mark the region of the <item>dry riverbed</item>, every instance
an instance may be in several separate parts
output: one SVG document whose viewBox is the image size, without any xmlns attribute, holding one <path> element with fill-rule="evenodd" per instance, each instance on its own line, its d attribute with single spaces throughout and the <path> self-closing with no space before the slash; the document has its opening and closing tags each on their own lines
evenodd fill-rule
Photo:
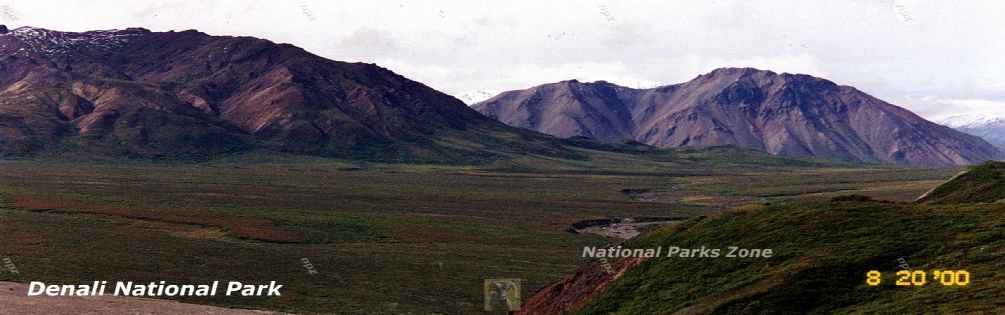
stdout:
<svg viewBox="0 0 1005 315">
<path fill-rule="evenodd" d="M 686 219 L 684 218 L 616 218 L 612 219 L 601 219 L 580 221 L 572 225 L 569 230 L 576 233 L 585 234 L 594 234 L 606 237 L 624 240 L 633 238 L 639 235 L 645 228 L 674 223 Z"/>
</svg>

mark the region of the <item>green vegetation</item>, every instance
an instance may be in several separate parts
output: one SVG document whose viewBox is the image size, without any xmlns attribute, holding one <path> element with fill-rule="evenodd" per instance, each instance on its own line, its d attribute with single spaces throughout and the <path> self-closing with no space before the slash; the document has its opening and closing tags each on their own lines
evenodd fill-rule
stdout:
<svg viewBox="0 0 1005 315">
<path fill-rule="evenodd" d="M 967 171 L 958 175 L 948 182 L 934 189 L 918 201 L 920 202 L 938 204 L 979 203 L 987 203 L 1005 201 L 1005 162 L 990 161 L 980 165 L 972 167 Z"/>
<path fill-rule="evenodd" d="M 690 220 L 679 225 L 665 228 L 630 243 L 629 247 L 678 246 L 682 248 L 726 248 L 731 245 L 746 248 L 771 248 L 775 255 L 769 258 L 654 258 L 629 271 L 579 312 L 583 314 L 714 314 L 804 313 L 815 314 L 851 313 L 932 313 L 955 314 L 970 312 L 994 313 L 1005 307 L 1005 217 L 1005 205 L 918 205 L 876 201 L 859 195 L 822 202 L 786 204 L 750 208 Z M 968 270 L 973 278 L 966 287 L 943 286 L 929 279 L 925 286 L 895 286 L 896 271 L 900 270 L 901 258 L 914 270 Z M 866 285 L 866 273 L 871 270 L 882 271 L 883 278 L 879 286 Z"/>
<path fill-rule="evenodd" d="M 185 302 L 310 313 L 395 313 L 400 312 L 466 314 L 480 311 L 484 278 L 522 278 L 526 295 L 562 278 L 586 261 L 580 258 L 581 247 L 608 243 L 601 237 L 564 232 L 570 224 L 587 218 L 712 215 L 732 205 L 761 201 L 822 200 L 839 193 L 854 193 L 908 201 L 952 175 L 956 170 L 925 170 L 848 165 L 769 156 L 759 152 L 730 148 L 641 152 L 625 144 L 623 151 L 579 149 L 569 159 L 527 154 L 468 166 L 425 164 L 385 164 L 253 152 L 202 162 L 156 162 L 133 160 L 28 159 L 0 161 L 0 254 L 13 258 L 22 274 L 0 273 L 0 281 L 41 281 L 71 283 L 98 280 L 164 281 L 194 283 L 222 280 L 258 282 L 278 281 L 285 285 L 282 298 L 182 298 Z M 649 189 L 653 199 L 641 202 L 621 192 L 626 189 Z M 302 265 L 301 258 L 308 258 L 319 272 L 312 276 Z"/>
</svg>

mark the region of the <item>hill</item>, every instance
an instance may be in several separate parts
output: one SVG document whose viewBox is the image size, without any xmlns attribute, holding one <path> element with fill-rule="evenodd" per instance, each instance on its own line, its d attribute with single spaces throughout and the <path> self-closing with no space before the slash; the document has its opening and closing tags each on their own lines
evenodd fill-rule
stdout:
<svg viewBox="0 0 1005 315">
<path fill-rule="evenodd" d="M 681 248 L 722 248 L 721 258 L 685 258 L 613 259 L 614 275 L 603 273 L 599 267 L 586 268 L 562 282 L 542 290 L 529 301 L 522 313 L 539 314 L 567 311 L 580 314 L 737 314 L 774 313 L 829 314 L 838 313 L 993 313 L 1005 306 L 1005 289 L 1000 285 L 1005 279 L 1005 236 L 1000 228 L 1005 222 L 1005 205 L 924 205 L 884 202 L 853 196 L 827 202 L 746 207 L 742 210 L 693 219 L 624 244 L 624 248 L 648 248 L 677 246 Z M 935 270 L 966 270 L 972 277 L 967 286 L 944 286 L 933 278 Z M 916 286 L 897 286 L 895 273 L 903 269 L 926 272 L 927 284 Z M 771 258 L 725 258 L 729 246 L 751 249 L 773 249 Z M 873 270 L 882 272 L 882 281 L 876 287 L 866 284 L 867 272 Z"/>
<path fill-rule="evenodd" d="M 121 156 L 151 158 L 202 158 L 240 151 L 263 149 L 301 154 L 383 160 L 430 161 L 476 160 L 513 154 L 534 153 L 559 156 L 572 154 L 551 138 L 505 126 L 482 116 L 457 99 L 375 65 L 328 60 L 294 46 L 250 37 L 212 36 L 193 30 L 178 32 L 154 32 L 139 28 L 105 31 L 63 32 L 25 26 L 11 30 L 2 27 L 0 36 L 0 156 L 49 154 Z"/>
<path fill-rule="evenodd" d="M 649 89 L 633 89 L 602 81 L 586 83 L 573 80 L 537 86 L 529 89 L 505 92 L 473 106 L 479 112 L 513 126 L 530 129 L 560 137 L 587 137 L 603 141 L 632 140 L 659 147 L 736 145 L 784 155 L 825 157 L 858 162 L 876 162 L 928 166 L 943 166 L 976 164 L 1001 155 L 1000 151 L 983 140 L 928 121 L 902 108 L 885 102 L 849 86 L 842 86 L 827 80 L 806 75 L 771 72 L 749 68 L 722 68 L 697 77 L 688 82 Z"/>
<path fill-rule="evenodd" d="M 990 161 L 971 168 L 925 194 L 917 200 L 921 203 L 944 204 L 975 203 L 987 203 L 1005 201 L 1005 162 Z"/>
</svg>

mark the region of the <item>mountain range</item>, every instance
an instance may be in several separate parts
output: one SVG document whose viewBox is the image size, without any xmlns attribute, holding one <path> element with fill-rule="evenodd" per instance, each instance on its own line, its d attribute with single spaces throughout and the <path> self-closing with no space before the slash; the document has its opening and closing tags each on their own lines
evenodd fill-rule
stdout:
<svg viewBox="0 0 1005 315">
<path fill-rule="evenodd" d="M 888 103 L 849 86 L 839 85 L 827 80 L 807 75 L 782 73 L 748 68 L 721 68 L 687 82 L 648 89 L 633 89 L 602 81 L 593 82 L 565 81 L 537 86 L 528 89 L 505 92 L 472 106 L 480 112 L 512 126 L 525 128 L 565 138 L 586 137 L 606 142 L 635 141 L 659 147 L 735 145 L 782 155 L 820 157 L 858 162 L 891 163 L 925 166 L 942 166 L 974 164 L 1001 156 L 1002 152 L 982 139 L 928 121 L 903 108 Z"/>
<path fill-rule="evenodd" d="M 203 158 L 258 149 L 323 156 L 396 161 L 429 161 L 472 162 L 531 153 L 557 157 L 584 158 L 576 148 L 584 142 L 554 138 L 585 137 L 604 142 L 634 141 L 658 147 L 736 145 L 784 155 L 825 157 L 852 161 L 937 166 L 972 164 L 1000 156 L 1002 152 L 980 139 L 927 121 L 907 111 L 849 87 L 806 75 L 780 74 L 748 68 L 723 68 L 681 84 L 634 90 L 605 82 L 567 81 L 504 93 L 469 107 L 463 101 L 375 65 L 332 61 L 294 46 L 251 37 L 213 36 L 195 30 L 155 32 L 140 28 L 81 32 L 64 32 L 31 27 L 10 28 L 0 25 L 0 156 L 47 154 L 87 154 L 149 158 Z M 468 101 L 485 98 L 489 92 L 481 91 L 465 97 Z"/>
<path fill-rule="evenodd" d="M 193 30 L 178 32 L 154 32 L 140 28 L 107 31 L 65 32 L 29 27 L 10 29 L 0 25 L 0 155 L 14 155 L 79 153 L 150 158 L 203 158 L 231 152 L 258 149 L 325 156 L 412 161 L 452 161 L 488 158 L 510 154 L 536 153 L 566 156 L 571 154 L 554 138 L 506 126 L 483 116 L 455 98 L 373 64 L 339 62 L 320 57 L 295 46 L 249 37 L 213 36 Z"/>
<path fill-rule="evenodd" d="M 940 123 L 944 125 L 955 129 L 962 132 L 980 137 L 997 146 L 1001 149 L 1005 149 L 1005 117 L 995 117 L 983 115 L 957 115 L 941 120 Z"/>
</svg>

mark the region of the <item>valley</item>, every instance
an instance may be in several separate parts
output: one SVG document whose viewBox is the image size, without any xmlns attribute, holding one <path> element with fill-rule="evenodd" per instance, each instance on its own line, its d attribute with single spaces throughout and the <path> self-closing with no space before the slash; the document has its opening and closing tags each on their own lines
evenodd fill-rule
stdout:
<svg viewBox="0 0 1005 315">
<path fill-rule="evenodd" d="M 187 303 L 300 313 L 386 313 L 405 312 L 460 314 L 481 310 L 481 284 L 484 278 L 521 278 L 526 297 L 590 262 L 580 257 L 583 246 L 599 246 L 617 240 L 565 231 L 571 224 L 587 219 L 708 216 L 734 206 L 748 207 L 791 200 L 820 200 L 852 193 L 908 202 L 956 173 L 957 169 L 915 169 L 885 166 L 860 166 L 776 157 L 752 151 L 724 147 L 705 150 L 681 149 L 634 155 L 580 149 L 590 162 L 537 156 L 479 165 L 387 164 L 262 153 L 234 156 L 201 162 L 117 161 L 53 159 L 8 160 L 0 162 L 0 234 L 5 236 L 0 251 L 16 262 L 20 274 L 0 273 L 0 281 L 88 282 L 93 280 L 189 283 L 219 281 L 278 282 L 284 286 L 283 296 L 263 298 L 221 297 L 189 297 L 176 299 Z M 646 188 L 653 199 L 638 200 L 622 190 Z M 305 257 L 313 265 L 313 273 L 303 267 Z"/>
</svg>

